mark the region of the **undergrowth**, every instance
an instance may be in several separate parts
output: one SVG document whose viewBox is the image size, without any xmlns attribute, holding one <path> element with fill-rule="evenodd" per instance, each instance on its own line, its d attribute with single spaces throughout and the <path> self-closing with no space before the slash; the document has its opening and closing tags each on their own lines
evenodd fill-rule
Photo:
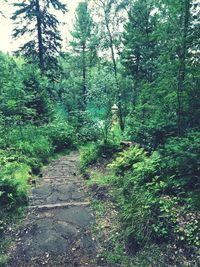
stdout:
<svg viewBox="0 0 200 267">
<path fill-rule="evenodd" d="M 110 198 L 102 198 L 100 201 L 103 206 L 104 214 L 97 214 L 97 218 L 101 218 L 98 225 L 96 227 L 101 229 L 104 219 L 110 217 L 113 219 L 106 237 L 100 236 L 100 242 L 104 244 L 108 242 L 106 250 L 101 253 L 108 262 L 121 264 L 121 266 L 199 266 L 200 231 L 200 218 L 197 191 L 199 193 L 199 163 L 199 138 L 197 133 L 192 133 L 180 138 L 172 138 L 167 141 L 165 146 L 150 154 L 143 149 L 136 145 L 122 152 L 118 153 L 114 160 L 109 164 L 109 174 L 90 171 L 90 180 L 86 182 L 90 188 L 94 188 L 99 192 L 99 188 L 107 186 L 112 197 Z M 117 216 L 112 218 L 112 213 L 113 209 L 117 211 Z M 94 211 L 101 204 L 94 204 Z M 92 197 L 96 199 L 96 194 L 92 193 Z M 197 142 L 190 145 L 195 138 Z M 127 252 L 131 258 L 125 257 Z M 114 200 L 115 208 L 111 207 Z M 91 166 L 88 161 L 87 166 Z M 121 234 L 113 234 L 117 232 Z"/>
<path fill-rule="evenodd" d="M 103 159 L 107 159 L 112 158 L 113 155 L 118 151 L 119 147 L 120 146 L 112 143 L 104 143 L 100 142 L 98 143 L 91 143 L 84 146 L 80 148 L 80 158 L 79 167 L 80 171 L 82 174 L 86 172 L 87 168 L 98 161 L 99 160 Z"/>
<path fill-rule="evenodd" d="M 57 118 L 52 122 L 42 126 L 26 125 L 22 127 L 17 126 L 10 128 L 8 132 L 5 132 L 5 138 L 0 138 L 0 236 L 1 240 L 0 245 L 0 252 L 3 253 L 0 257 L 0 266 L 6 266 L 7 257 L 3 252 L 6 248 L 6 237 L 5 233 L 9 232 L 9 227 L 15 223 L 16 223 L 15 219 L 20 218 L 19 214 L 23 215 L 23 207 L 27 206 L 28 198 L 27 198 L 29 187 L 30 187 L 29 182 L 34 176 L 38 174 L 43 164 L 47 164 L 50 158 L 54 157 L 55 153 L 60 153 L 64 150 L 66 154 L 72 148 L 73 148 L 76 141 L 74 137 L 73 129 L 67 123 L 62 121 Z"/>
</svg>

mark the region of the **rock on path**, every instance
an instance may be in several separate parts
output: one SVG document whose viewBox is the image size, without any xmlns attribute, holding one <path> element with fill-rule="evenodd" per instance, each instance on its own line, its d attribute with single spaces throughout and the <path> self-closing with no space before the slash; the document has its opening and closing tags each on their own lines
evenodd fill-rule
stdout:
<svg viewBox="0 0 200 267">
<path fill-rule="evenodd" d="M 22 228 L 15 234 L 16 238 L 11 253 L 12 255 L 10 263 L 6 266 L 25 267 L 39 267 L 43 266 L 54 267 L 64 267 L 80 266 L 84 267 L 88 266 L 93 267 L 92 260 L 95 255 L 95 245 L 90 234 L 90 225 L 92 220 L 92 216 L 89 209 L 89 203 L 84 195 L 83 187 L 81 183 L 81 179 L 76 172 L 76 165 L 78 158 L 78 152 L 73 152 L 68 156 L 64 156 L 58 160 L 54 160 L 51 164 L 42 170 L 42 177 L 37 181 L 36 186 L 32 190 L 29 202 L 29 211 Z"/>
</svg>

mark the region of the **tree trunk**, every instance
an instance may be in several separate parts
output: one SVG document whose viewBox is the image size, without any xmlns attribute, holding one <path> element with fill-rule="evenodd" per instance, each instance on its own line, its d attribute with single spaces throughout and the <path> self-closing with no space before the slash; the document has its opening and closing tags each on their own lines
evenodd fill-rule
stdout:
<svg viewBox="0 0 200 267">
<path fill-rule="evenodd" d="M 181 135 L 183 130 L 183 114 L 182 97 L 182 93 L 184 90 L 185 79 L 186 69 L 186 62 L 187 44 L 187 40 L 189 23 L 190 13 L 190 0 L 185 0 L 184 2 L 183 27 L 183 36 L 179 54 L 178 53 L 179 61 L 178 79 L 177 92 L 177 101 L 178 105 L 177 110 L 177 121 L 178 135 Z"/>
<path fill-rule="evenodd" d="M 138 90 L 139 80 L 139 73 L 140 57 L 140 53 L 137 53 L 136 62 L 136 69 L 134 74 L 132 75 L 135 76 L 133 90 L 132 105 L 133 103 L 133 110 L 135 109 L 137 101 Z"/>
<path fill-rule="evenodd" d="M 39 65 L 42 72 L 44 69 L 44 57 L 43 52 L 44 54 L 43 48 L 42 31 L 41 15 L 40 6 L 39 0 L 36 0 L 36 4 L 37 20 L 37 26 L 38 42 L 39 56 L 38 54 L 39 58 Z"/>
<path fill-rule="evenodd" d="M 123 113 L 122 109 L 121 98 L 119 84 L 117 74 L 117 68 L 115 56 L 114 49 L 113 39 L 111 33 L 109 25 L 108 16 L 105 9 L 104 8 L 105 22 L 105 23 L 107 30 L 109 38 L 109 44 L 111 52 L 111 57 L 112 59 L 114 72 L 116 84 L 117 90 L 117 98 L 119 113 L 119 117 L 120 127 L 122 131 L 124 131 L 125 123 L 125 121 L 123 117 Z"/>
<path fill-rule="evenodd" d="M 85 60 L 86 62 L 85 53 L 85 48 L 86 50 L 85 44 L 83 44 L 82 49 L 82 54 L 83 52 L 82 57 L 83 61 L 82 62 L 83 65 L 82 74 L 83 83 L 82 88 L 83 98 L 84 108 L 86 105 L 86 95 L 87 91 L 86 86 L 86 64 Z"/>
</svg>

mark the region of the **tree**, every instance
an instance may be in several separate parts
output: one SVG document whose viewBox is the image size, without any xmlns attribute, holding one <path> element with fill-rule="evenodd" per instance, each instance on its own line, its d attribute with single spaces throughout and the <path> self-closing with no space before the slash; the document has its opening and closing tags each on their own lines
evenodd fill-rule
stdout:
<svg viewBox="0 0 200 267">
<path fill-rule="evenodd" d="M 51 115 L 50 106 L 50 101 L 47 92 L 48 81 L 46 77 L 42 77 L 41 74 L 40 69 L 33 65 L 28 65 L 4 54 L 0 53 L 0 110 L 0 114 L 2 114 L 4 118 L 4 121 L 7 126 L 19 125 L 23 125 L 29 122 L 33 124 L 39 125 L 50 120 Z"/>
<path fill-rule="evenodd" d="M 200 22 L 198 14 L 199 12 L 199 6 L 194 2 L 189 0 L 185 0 L 180 2 L 168 1 L 164 1 L 161 10 L 162 17 L 164 17 L 160 24 L 159 38 L 163 44 L 163 54 L 165 54 L 165 63 L 167 58 L 168 63 L 163 70 L 161 78 L 170 80 L 170 76 L 174 79 L 168 84 L 168 89 L 171 85 L 176 95 L 175 110 L 177 131 L 179 135 L 182 135 L 187 129 L 198 125 L 199 109 L 197 104 L 199 96 L 198 82 L 199 78 L 198 74 L 198 67 L 199 48 L 198 35 Z M 160 56 L 160 64 L 162 60 Z"/>
<path fill-rule="evenodd" d="M 197 13 L 198 8 L 191 1 L 187 0 L 179 2 L 175 1 L 167 1 L 163 0 L 159 2 L 152 0 L 133 1 L 129 12 L 128 21 L 125 25 L 125 30 L 123 36 L 124 47 L 121 56 L 121 61 L 126 68 L 127 72 L 127 76 L 131 76 L 134 83 L 132 112 L 129 118 L 129 128 L 132 138 L 142 143 L 151 144 L 154 150 L 158 145 L 163 143 L 167 137 L 176 135 L 177 134 L 182 135 L 190 128 L 197 127 L 199 120 L 197 119 L 199 115 L 198 100 L 199 96 L 198 83 L 199 77 L 197 60 L 199 53 L 197 38 L 197 34 L 199 26 Z"/>
<path fill-rule="evenodd" d="M 67 12 L 66 5 L 62 4 L 60 0 L 25 0 L 18 3 L 14 3 L 14 7 L 18 9 L 14 13 L 11 18 L 15 21 L 17 26 L 14 30 L 13 37 L 18 38 L 26 36 L 28 41 L 20 47 L 19 51 L 18 51 L 20 55 L 24 55 L 29 62 L 37 63 L 42 71 L 46 71 L 51 68 L 56 66 L 57 62 L 56 56 L 60 50 L 61 46 L 61 37 L 59 32 L 58 27 L 60 23 L 56 17 L 53 13 L 52 10 L 60 11 L 64 13 Z"/>
<path fill-rule="evenodd" d="M 119 117 L 121 130 L 123 131 L 125 126 L 125 120 L 122 107 L 122 101 L 121 90 L 119 86 L 118 76 L 117 59 L 116 53 L 119 43 L 119 32 L 120 18 L 121 18 L 117 12 L 118 9 L 119 1 L 115 0 L 95 0 L 91 1 L 94 7 L 92 8 L 95 8 L 100 19 L 101 31 L 102 38 L 104 42 L 103 43 L 103 49 L 107 48 L 108 47 L 109 49 L 113 67 L 113 71 L 115 79 L 115 83 L 116 91 L 114 99 L 117 102 L 119 110 Z"/>
<path fill-rule="evenodd" d="M 0 10 L 0 16 L 5 17 L 3 12 Z M 3 3 L 7 3 L 7 0 L 2 0 Z"/>
<path fill-rule="evenodd" d="M 83 104 L 84 108 L 86 104 L 87 86 L 87 71 L 92 62 L 93 58 L 96 56 L 95 53 L 96 39 L 94 35 L 94 24 L 91 16 L 89 11 L 87 2 L 80 2 L 76 10 L 76 17 L 74 25 L 74 29 L 71 33 L 72 37 L 73 37 L 73 41 L 70 42 L 71 46 L 72 46 L 74 55 L 79 57 L 76 59 L 80 60 L 80 64 L 82 72 L 82 88 Z"/>
<path fill-rule="evenodd" d="M 159 52 L 159 48 L 157 43 L 156 34 L 155 34 L 157 22 L 157 16 L 155 12 L 154 16 L 152 13 L 155 8 L 155 6 L 152 0 L 142 0 L 138 1 L 135 1 L 131 7 L 128 13 L 128 21 L 125 25 L 125 30 L 123 34 L 123 39 L 124 47 L 122 52 L 121 57 L 122 62 L 127 69 L 128 73 L 133 77 L 134 81 L 134 89 L 132 101 L 133 103 L 133 109 L 137 101 L 137 96 L 141 86 L 142 82 L 148 83 L 152 83 L 154 79 L 155 69 L 155 64 L 157 56 Z"/>
</svg>

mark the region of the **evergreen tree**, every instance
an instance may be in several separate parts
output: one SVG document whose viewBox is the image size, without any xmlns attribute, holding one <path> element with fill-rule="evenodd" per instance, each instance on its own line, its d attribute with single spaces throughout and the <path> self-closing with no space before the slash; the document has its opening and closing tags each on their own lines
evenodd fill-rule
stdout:
<svg viewBox="0 0 200 267">
<path fill-rule="evenodd" d="M 197 104 L 199 97 L 199 88 L 198 63 L 197 63 L 199 55 L 199 34 L 196 33 L 199 32 L 200 18 L 198 15 L 199 11 L 199 7 L 195 2 L 188 0 L 178 2 L 170 1 L 163 1 L 161 8 L 160 7 L 162 19 L 159 26 L 160 27 L 158 36 L 162 45 L 162 55 L 159 56 L 159 62 L 160 78 L 159 85 L 164 84 L 164 81 L 168 81 L 166 89 L 167 90 L 171 89 L 176 97 L 174 100 L 174 114 L 176 114 L 176 125 L 178 134 L 181 135 L 189 128 L 194 127 L 198 127 L 199 123 L 199 109 Z"/>
<path fill-rule="evenodd" d="M 82 89 L 83 103 L 84 107 L 86 105 L 87 87 L 87 73 L 88 69 L 92 64 L 93 61 L 96 56 L 96 52 L 95 48 L 96 44 L 96 39 L 94 35 L 94 26 L 93 21 L 91 17 L 87 2 L 80 2 L 76 10 L 76 17 L 74 26 L 74 30 L 71 32 L 72 38 L 73 36 L 73 41 L 70 43 L 73 49 L 73 54 L 78 57 L 77 60 L 81 62 L 80 63 L 82 74 Z"/>
<path fill-rule="evenodd" d="M 16 27 L 14 30 L 13 37 L 18 38 L 26 36 L 27 42 L 21 46 L 18 52 L 23 55 L 27 58 L 28 62 L 33 62 L 39 64 L 41 70 L 44 71 L 56 66 L 57 62 L 56 56 L 60 50 L 61 46 L 61 37 L 59 32 L 58 27 L 60 23 L 52 11 L 53 9 L 65 13 L 67 10 L 65 5 L 58 0 L 23 0 L 18 3 L 14 3 L 14 7 L 17 9 L 11 18 L 16 22 Z"/>
<path fill-rule="evenodd" d="M 121 56 L 122 62 L 126 67 L 129 74 L 134 78 L 133 106 L 135 106 L 137 99 L 138 92 L 142 83 L 145 82 L 150 84 L 154 80 L 156 59 L 158 55 L 159 51 L 159 46 L 158 46 L 155 32 L 157 23 L 157 14 L 151 14 L 155 8 L 152 0 L 138 0 L 132 5 L 128 14 L 129 21 L 126 23 L 123 38 L 124 47 L 123 52 Z"/>
</svg>

